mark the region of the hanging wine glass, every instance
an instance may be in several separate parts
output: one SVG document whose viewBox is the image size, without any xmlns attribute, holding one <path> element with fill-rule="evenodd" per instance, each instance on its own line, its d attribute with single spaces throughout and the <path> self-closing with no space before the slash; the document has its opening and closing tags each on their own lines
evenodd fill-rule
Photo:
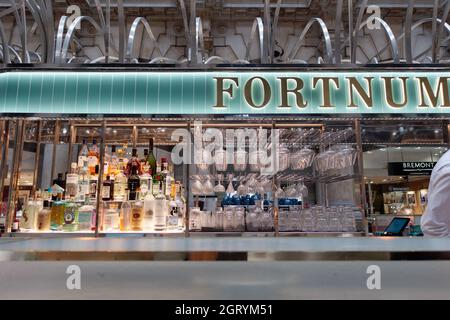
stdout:
<svg viewBox="0 0 450 320">
<path fill-rule="evenodd" d="M 222 193 L 226 191 L 225 188 L 222 183 L 223 177 L 222 173 L 221 175 L 220 173 L 218 176 L 218 183 L 214 188 L 214 192 L 218 193 Z"/>
<path fill-rule="evenodd" d="M 233 181 L 233 174 L 229 174 L 228 176 L 229 182 L 228 186 L 226 190 L 227 193 L 230 194 L 235 194 L 236 192 L 235 188 L 234 190 Z"/>
</svg>

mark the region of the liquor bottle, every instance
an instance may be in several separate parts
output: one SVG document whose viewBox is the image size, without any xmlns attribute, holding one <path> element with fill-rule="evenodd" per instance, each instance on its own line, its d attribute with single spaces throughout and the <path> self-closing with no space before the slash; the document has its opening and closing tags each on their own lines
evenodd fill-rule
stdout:
<svg viewBox="0 0 450 320">
<path fill-rule="evenodd" d="M 133 202 L 131 206 L 131 219 L 130 223 L 131 231 L 142 231 L 143 229 L 144 208 L 144 204 L 143 201 L 138 200 L 138 201 Z"/>
<path fill-rule="evenodd" d="M 91 174 L 89 182 L 89 195 L 91 200 L 95 200 L 97 197 L 98 179 L 99 169 L 99 165 L 96 165 L 95 167 L 94 174 Z"/>
<path fill-rule="evenodd" d="M 140 178 L 138 174 L 138 169 L 136 166 L 132 166 L 131 170 L 131 174 L 128 179 L 128 187 L 130 195 L 129 196 L 129 200 L 134 201 L 134 200 L 138 200 L 138 194 L 140 186 Z"/>
<path fill-rule="evenodd" d="M 18 218 L 15 218 L 13 221 L 11 229 L 11 232 L 19 232 L 20 230 L 20 223 Z"/>
<path fill-rule="evenodd" d="M 26 229 L 35 230 L 37 226 L 37 219 L 38 213 L 40 210 L 39 202 L 35 201 L 31 198 L 30 197 L 26 204 L 24 204 L 23 209 L 22 216 L 20 222 L 21 228 Z"/>
<path fill-rule="evenodd" d="M 150 138 L 149 141 L 149 152 L 147 156 L 146 161 L 147 165 L 150 166 L 151 170 L 151 174 L 153 175 L 156 173 L 156 169 L 157 163 L 156 159 L 154 155 L 154 142 L 153 138 Z"/>
<path fill-rule="evenodd" d="M 171 165 L 167 163 L 165 171 L 163 171 L 165 184 L 165 194 L 167 199 L 172 199 L 171 194 L 172 192 L 172 186 L 174 186 L 174 179 L 172 175 L 173 173 Z M 175 189 L 173 190 L 174 192 L 175 190 Z"/>
<path fill-rule="evenodd" d="M 69 197 L 77 197 L 78 191 L 79 185 L 78 187 L 79 180 L 79 176 L 77 172 L 77 162 L 76 164 L 75 162 L 71 164 L 71 173 L 70 173 L 66 175 L 66 195 Z"/>
<path fill-rule="evenodd" d="M 125 199 L 123 203 L 122 204 L 120 214 L 120 231 L 128 231 L 130 230 L 131 210 L 131 206 L 129 201 L 128 200 L 128 190 L 126 190 L 125 195 Z"/>
<path fill-rule="evenodd" d="M 93 144 L 90 150 L 89 149 L 88 162 L 88 166 L 90 174 L 93 175 L 95 174 L 95 169 L 99 162 L 99 152 L 97 144 L 97 142 L 94 138 L 93 143 Z"/>
<path fill-rule="evenodd" d="M 129 177 L 132 173 L 132 169 L 135 168 L 136 168 L 136 170 L 137 174 L 141 175 L 142 173 L 142 168 L 140 160 L 138 158 L 137 153 L 137 149 L 133 148 L 132 151 L 132 156 L 128 162 L 126 166 L 126 170 L 125 175 L 127 175 Z"/>
<path fill-rule="evenodd" d="M 79 188 L 78 199 L 83 202 L 89 197 L 90 189 L 89 177 L 88 166 L 88 162 L 86 161 L 85 160 L 81 170 L 79 178 Z"/>
<path fill-rule="evenodd" d="M 166 220 L 168 208 L 167 201 L 165 196 L 163 193 L 163 182 L 161 181 L 160 180 L 159 191 L 155 198 L 154 215 L 154 229 L 157 231 L 164 231 L 166 228 Z"/>
<path fill-rule="evenodd" d="M 120 157 L 123 161 L 124 166 L 123 170 L 125 170 L 126 167 L 129 160 L 128 145 L 127 143 L 124 143 L 121 150 L 121 154 Z"/>
<path fill-rule="evenodd" d="M 88 161 L 89 152 L 86 139 L 83 139 L 83 144 L 78 156 L 78 166 L 79 168 L 83 167 L 84 163 L 84 161 Z"/>
<path fill-rule="evenodd" d="M 111 149 L 111 153 L 108 170 L 104 172 L 108 172 L 110 176 L 115 177 L 116 174 L 119 169 L 119 159 L 116 153 L 116 146 L 112 146 Z"/>
<path fill-rule="evenodd" d="M 58 197 L 56 201 L 53 202 L 51 209 L 51 229 L 55 231 L 60 231 L 64 223 L 65 203 Z"/>
<path fill-rule="evenodd" d="M 37 230 L 40 231 L 49 231 L 50 229 L 51 209 L 51 202 L 47 200 L 45 200 L 43 206 L 43 208 L 39 211 L 37 221 Z"/>
<path fill-rule="evenodd" d="M 106 174 L 109 172 L 109 164 L 111 159 L 111 155 L 109 154 L 107 145 L 105 145 L 104 160 L 104 168 L 103 173 Z M 99 161 L 100 159 L 100 154 L 98 159 Z"/>
<path fill-rule="evenodd" d="M 65 182 L 63 178 L 63 174 L 62 173 L 58 173 L 57 176 L 57 178 L 53 180 L 53 185 L 57 185 L 63 189 L 65 189 Z M 53 195 L 52 200 L 55 201 L 56 199 L 56 195 Z M 62 195 L 63 197 L 64 195 L 64 191 Z"/>
<path fill-rule="evenodd" d="M 149 192 L 145 195 L 144 200 L 144 220 L 143 222 L 145 231 L 153 231 L 154 225 L 154 216 L 155 202 L 155 198 L 151 191 Z"/>
<path fill-rule="evenodd" d="M 175 184 L 176 186 L 176 190 L 175 201 L 177 205 L 178 209 L 178 229 L 180 230 L 184 229 L 185 225 L 186 205 L 186 199 L 184 198 L 184 194 L 183 189 L 181 184 L 178 180 Z"/>
<path fill-rule="evenodd" d="M 78 221 L 78 206 L 73 202 L 69 201 L 65 203 L 64 210 L 64 219 L 63 217 L 64 223 L 62 229 L 65 231 L 71 231 L 69 232 L 77 231 Z"/>
<path fill-rule="evenodd" d="M 106 203 L 103 209 L 103 218 L 102 225 L 103 231 L 110 232 L 115 232 L 119 230 L 120 226 L 120 212 L 119 205 L 120 204 L 112 202 L 114 203 Z"/>
<path fill-rule="evenodd" d="M 171 185 L 171 190 L 168 202 L 169 202 L 169 214 L 167 217 L 167 228 L 171 230 L 174 230 L 178 228 L 179 210 L 178 206 L 175 200 L 175 184 Z"/>
<path fill-rule="evenodd" d="M 122 201 L 125 199 L 126 195 L 127 182 L 127 178 L 123 172 L 122 170 L 118 170 L 114 180 L 114 200 L 118 201 Z M 121 160 L 120 158 L 119 163 L 124 163 Z"/>
<path fill-rule="evenodd" d="M 146 162 L 140 162 L 144 164 L 142 168 L 142 173 L 140 176 L 141 181 L 140 184 L 141 191 L 141 195 L 145 198 L 146 194 L 152 192 L 152 176 L 151 167 L 146 164 Z"/>
<path fill-rule="evenodd" d="M 114 183 L 111 179 L 109 174 L 108 176 L 107 174 L 105 182 L 104 180 L 101 192 L 103 202 L 104 201 L 109 201 L 113 199 L 114 199 Z"/>
<path fill-rule="evenodd" d="M 86 197 L 83 207 L 82 205 L 78 210 L 78 231 L 91 231 L 95 230 L 96 208 L 92 205 L 91 205 L 88 197 Z"/>
<path fill-rule="evenodd" d="M 144 173 L 149 171 L 149 167 L 147 163 L 147 159 L 149 151 L 147 150 L 149 149 L 144 149 L 144 154 L 140 161 L 142 168 L 142 172 Z"/>
<path fill-rule="evenodd" d="M 153 179 L 152 192 L 155 197 L 159 192 L 160 181 L 162 181 L 161 168 L 161 167 L 158 162 L 156 166 L 156 170 L 152 177 Z"/>
</svg>

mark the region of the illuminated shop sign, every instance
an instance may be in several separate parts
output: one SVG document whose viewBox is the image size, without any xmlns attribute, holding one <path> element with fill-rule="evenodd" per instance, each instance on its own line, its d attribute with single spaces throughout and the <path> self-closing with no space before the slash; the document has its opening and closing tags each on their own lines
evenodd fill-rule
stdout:
<svg viewBox="0 0 450 320">
<path fill-rule="evenodd" d="M 0 112 L 7 113 L 131 114 L 359 114 L 450 113 L 449 77 L 450 73 L 442 72 L 343 72 L 247 72 L 108 72 L 49 72 L 9 72 L 0 74 Z"/>
<path fill-rule="evenodd" d="M 388 164 L 388 174 L 394 176 L 420 176 L 427 175 L 425 176 L 431 175 L 433 169 L 436 163 L 437 162 L 392 162 Z"/>
</svg>

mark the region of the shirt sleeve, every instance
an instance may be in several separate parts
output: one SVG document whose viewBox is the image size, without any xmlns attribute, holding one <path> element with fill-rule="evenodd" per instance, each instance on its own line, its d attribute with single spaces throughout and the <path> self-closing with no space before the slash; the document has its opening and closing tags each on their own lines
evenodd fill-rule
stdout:
<svg viewBox="0 0 450 320">
<path fill-rule="evenodd" d="M 430 185 L 428 197 L 428 203 L 426 211 L 421 220 L 421 227 L 425 236 L 434 237 L 450 237 L 450 166 L 445 166 L 440 169 L 433 178 Z"/>
</svg>

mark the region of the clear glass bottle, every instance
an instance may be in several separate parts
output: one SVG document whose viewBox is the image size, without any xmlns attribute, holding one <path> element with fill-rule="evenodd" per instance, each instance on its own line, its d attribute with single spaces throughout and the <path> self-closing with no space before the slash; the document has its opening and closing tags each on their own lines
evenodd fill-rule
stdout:
<svg viewBox="0 0 450 320">
<path fill-rule="evenodd" d="M 88 162 L 84 161 L 79 177 L 79 185 L 78 200 L 82 202 L 84 202 L 88 197 L 89 199 L 90 186 L 88 166 Z"/>
<path fill-rule="evenodd" d="M 47 200 L 45 200 L 43 206 L 43 208 L 39 211 L 37 219 L 37 230 L 42 232 L 51 230 L 50 229 L 51 211 L 51 202 Z"/>
<path fill-rule="evenodd" d="M 90 204 L 89 199 L 90 198 L 86 198 L 86 199 L 83 206 L 81 206 L 78 210 L 78 230 L 81 231 L 93 231 L 95 228 L 96 210 L 94 206 Z"/>
<path fill-rule="evenodd" d="M 120 231 L 128 231 L 130 230 L 131 212 L 131 205 L 129 201 L 128 200 L 128 190 L 126 190 L 125 195 L 125 199 L 123 203 L 122 204 L 120 214 Z"/>
<path fill-rule="evenodd" d="M 88 161 L 89 152 L 86 139 L 83 139 L 83 143 L 80 151 L 78 157 L 78 167 L 81 168 L 84 166 L 84 162 L 87 161 Z"/>
<path fill-rule="evenodd" d="M 77 170 L 77 162 L 76 164 L 75 162 L 71 164 L 71 171 L 70 173 L 66 175 L 66 196 L 69 197 L 77 197 L 79 189 L 78 182 L 79 184 L 79 176 Z"/>
<path fill-rule="evenodd" d="M 144 200 L 144 219 L 143 223 L 144 231 L 148 232 L 153 231 L 154 227 L 154 218 L 155 202 L 155 198 L 151 192 L 149 192 L 145 195 Z"/>
<path fill-rule="evenodd" d="M 163 193 L 163 182 L 161 181 L 160 180 L 159 191 L 155 198 L 154 220 L 154 227 L 155 231 L 164 231 L 166 228 L 166 218 L 168 214 L 167 212 L 168 210 L 168 206 L 166 198 L 164 194 Z"/>
<path fill-rule="evenodd" d="M 144 202 L 139 200 L 132 202 L 131 209 L 131 219 L 130 223 L 131 231 L 142 231 L 143 229 L 144 208 Z"/>
<path fill-rule="evenodd" d="M 38 213 L 41 209 L 38 201 L 34 201 L 31 197 L 24 206 L 20 223 L 21 227 L 21 228 L 31 230 L 36 230 L 37 226 L 37 223 Z"/>
<path fill-rule="evenodd" d="M 99 163 L 99 150 L 97 144 L 97 142 L 94 138 L 93 143 L 93 144 L 90 150 L 89 149 L 88 162 L 88 166 L 90 174 L 93 175 L 95 174 L 96 167 Z"/>
<path fill-rule="evenodd" d="M 102 230 L 105 232 L 117 232 L 120 228 L 120 215 L 119 204 L 115 202 L 104 202 L 103 205 L 103 213 Z"/>
<path fill-rule="evenodd" d="M 179 217 L 179 208 L 175 199 L 176 195 L 175 194 L 176 187 L 174 183 L 171 187 L 170 199 L 167 201 L 169 201 L 168 206 L 169 204 L 169 214 L 167 218 L 167 228 L 170 230 L 174 230 L 178 229 L 179 221 L 178 223 Z"/>
<path fill-rule="evenodd" d="M 111 154 L 109 162 L 108 171 L 106 171 L 110 176 L 115 177 L 115 175 L 119 172 L 117 172 L 119 169 L 119 159 L 116 153 L 116 146 L 113 145 L 111 148 Z"/>
<path fill-rule="evenodd" d="M 114 180 L 114 200 L 118 201 L 122 201 L 124 200 L 126 196 L 127 182 L 127 178 L 123 172 L 122 170 L 118 170 Z M 123 162 L 119 160 L 119 163 Z"/>
<path fill-rule="evenodd" d="M 176 188 L 176 193 L 175 198 L 176 204 L 179 209 L 178 210 L 178 229 L 181 230 L 185 228 L 185 224 L 186 206 L 186 199 L 184 198 L 184 194 L 183 189 L 181 184 L 178 180 L 175 184 Z"/>
</svg>

